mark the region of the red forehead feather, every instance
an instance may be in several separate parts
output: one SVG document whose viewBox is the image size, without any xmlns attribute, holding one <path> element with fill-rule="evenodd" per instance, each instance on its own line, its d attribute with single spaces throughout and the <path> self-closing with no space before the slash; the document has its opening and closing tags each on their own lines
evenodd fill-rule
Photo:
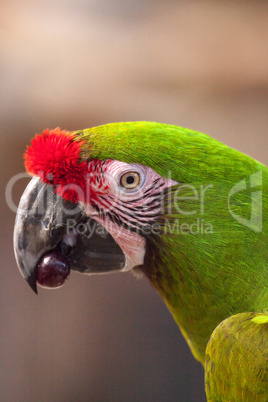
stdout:
<svg viewBox="0 0 268 402">
<path fill-rule="evenodd" d="M 54 185 L 57 192 L 65 198 L 75 202 L 78 201 L 79 190 L 85 192 L 85 176 L 87 172 L 87 167 L 88 163 L 80 161 L 81 146 L 83 145 L 83 141 L 78 142 L 74 140 L 74 135 L 70 132 L 61 129 L 59 127 L 53 130 L 44 130 L 42 134 L 37 134 L 31 141 L 31 145 L 27 147 L 25 155 L 25 166 L 28 173 L 39 176 L 44 182 Z"/>
</svg>

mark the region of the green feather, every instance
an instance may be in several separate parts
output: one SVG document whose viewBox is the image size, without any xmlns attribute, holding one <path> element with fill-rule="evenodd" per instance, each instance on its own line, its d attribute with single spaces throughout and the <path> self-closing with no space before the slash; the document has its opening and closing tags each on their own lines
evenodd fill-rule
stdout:
<svg viewBox="0 0 268 402">
<path fill-rule="evenodd" d="M 256 323 L 257 324 L 268 324 L 268 315 L 258 314 L 260 315 L 256 315 L 253 319 L 252 317 L 252 322 Z"/>
<path fill-rule="evenodd" d="M 82 153 L 82 159 L 114 159 L 130 163 L 140 163 L 151 168 L 164 177 L 171 178 L 180 183 L 162 196 L 163 212 L 158 221 L 159 233 L 147 236 L 147 250 L 145 258 L 144 271 L 167 305 L 179 326 L 196 358 L 204 365 L 207 345 L 212 333 L 218 325 L 228 319 L 239 327 L 241 318 L 237 314 L 247 312 L 252 319 L 248 323 L 252 336 L 252 342 L 255 342 L 254 331 L 266 315 L 258 316 L 255 312 L 264 313 L 268 305 L 268 168 L 259 162 L 201 133 L 179 127 L 156 123 L 140 122 L 110 124 L 76 132 L 78 140 L 85 140 Z M 228 377 L 222 377 L 223 387 L 230 387 Z M 223 350 L 224 359 L 228 361 L 228 350 Z M 209 400 L 245 400 L 243 399 L 213 399 Z M 225 371 L 230 366 L 225 362 Z M 265 336 L 266 346 L 268 337 L 267 332 Z M 218 344 L 214 342 L 213 347 L 217 348 Z"/>
<path fill-rule="evenodd" d="M 259 316 L 254 313 L 242 313 L 231 317 L 222 322 L 214 331 L 208 344 L 206 354 L 206 374 L 205 378 L 206 390 L 208 401 L 216 401 L 220 402 L 229 401 L 236 401 L 251 402 L 255 401 L 264 402 L 268 400 L 268 314 L 261 316 L 267 319 L 265 325 L 258 325 L 255 321 Z"/>
</svg>

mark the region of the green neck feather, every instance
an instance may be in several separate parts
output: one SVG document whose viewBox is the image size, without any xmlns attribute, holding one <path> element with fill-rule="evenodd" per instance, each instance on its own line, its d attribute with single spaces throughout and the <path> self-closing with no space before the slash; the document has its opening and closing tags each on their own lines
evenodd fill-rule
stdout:
<svg viewBox="0 0 268 402">
<path fill-rule="evenodd" d="M 164 215 L 160 222 L 162 232 L 160 236 L 155 236 L 147 240 L 149 245 L 145 263 L 145 272 L 149 279 L 159 292 L 173 315 L 196 358 L 203 363 L 206 345 L 211 334 L 217 325 L 227 317 L 240 312 L 266 310 L 268 303 L 268 293 L 267 289 L 268 277 L 267 224 L 264 225 L 260 233 L 244 226 L 233 218 L 228 209 L 228 203 L 223 202 L 224 196 L 228 198 L 229 188 L 220 187 L 215 184 L 213 188 L 208 188 L 203 211 L 198 211 L 199 204 L 198 200 L 186 199 L 179 204 L 182 210 L 197 211 L 194 215 L 182 215 L 177 213 L 176 208 L 169 214 Z M 248 205 L 243 204 L 244 208 L 239 209 L 242 216 L 248 216 Z M 192 194 L 188 187 L 182 195 L 190 197 Z M 232 202 L 241 204 L 238 197 Z M 265 213 L 266 218 L 268 212 L 266 206 Z M 266 171 L 266 180 L 268 176 Z"/>
<path fill-rule="evenodd" d="M 116 123 L 77 132 L 77 138 L 86 140 L 84 151 L 84 158 L 115 159 L 130 163 L 139 163 L 149 166 L 162 176 L 171 178 L 184 185 L 175 186 L 171 193 L 165 195 L 165 212 L 160 221 L 161 233 L 148 237 L 144 270 L 150 281 L 158 290 L 180 327 L 196 358 L 203 363 L 206 345 L 212 332 L 221 321 L 231 315 L 245 311 L 261 311 L 267 308 L 268 300 L 268 253 L 267 249 L 268 233 L 267 221 L 268 215 L 268 169 L 263 165 L 243 154 L 224 145 L 204 134 L 181 128 L 157 123 L 137 122 L 135 123 Z"/>
</svg>

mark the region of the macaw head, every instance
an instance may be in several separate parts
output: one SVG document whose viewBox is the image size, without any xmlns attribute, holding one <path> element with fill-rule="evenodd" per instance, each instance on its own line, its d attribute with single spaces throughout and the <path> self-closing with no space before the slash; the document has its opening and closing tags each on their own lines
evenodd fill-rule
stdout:
<svg viewBox="0 0 268 402">
<path fill-rule="evenodd" d="M 36 282 L 45 286 L 60 286 L 71 269 L 88 274 L 120 270 L 128 271 L 136 267 L 143 266 L 147 247 L 146 240 L 153 232 L 157 232 L 157 224 L 159 217 L 165 213 L 168 190 L 178 183 L 170 174 L 172 168 L 169 164 L 170 151 L 165 144 L 165 132 L 160 125 L 145 123 L 123 123 L 108 125 L 93 129 L 75 132 L 62 131 L 58 128 L 54 130 L 46 130 L 40 135 L 35 136 L 25 154 L 25 164 L 27 172 L 33 176 L 20 201 L 14 231 L 14 244 L 16 260 L 20 271 L 34 291 L 37 291 Z"/>
</svg>

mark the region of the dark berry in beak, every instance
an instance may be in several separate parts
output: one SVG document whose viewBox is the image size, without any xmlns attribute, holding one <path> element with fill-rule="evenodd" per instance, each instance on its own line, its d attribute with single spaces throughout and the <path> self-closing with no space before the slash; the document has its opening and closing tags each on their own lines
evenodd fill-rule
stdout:
<svg viewBox="0 0 268 402">
<path fill-rule="evenodd" d="M 37 272 L 37 282 L 40 286 L 48 288 L 56 288 L 62 286 L 68 277 L 70 273 L 70 265 L 67 259 L 63 255 L 56 251 L 51 251 L 42 256 L 39 262 Z"/>
</svg>

